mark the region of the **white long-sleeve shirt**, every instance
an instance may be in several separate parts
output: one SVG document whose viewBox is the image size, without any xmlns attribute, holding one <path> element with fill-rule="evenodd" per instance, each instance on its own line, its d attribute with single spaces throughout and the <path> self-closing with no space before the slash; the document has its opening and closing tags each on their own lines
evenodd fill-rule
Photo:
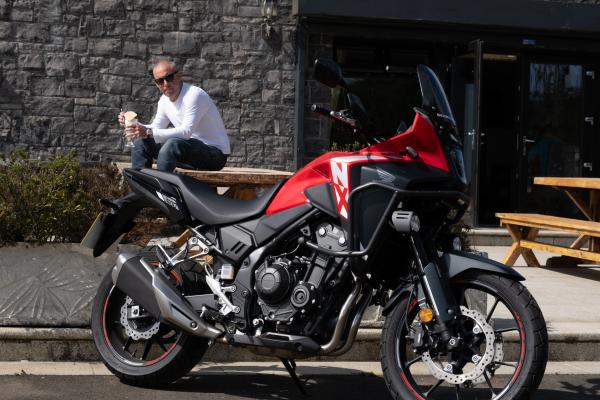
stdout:
<svg viewBox="0 0 600 400">
<path fill-rule="evenodd" d="M 159 98 L 156 114 L 151 124 L 145 126 L 152 129 L 154 140 L 158 143 L 164 142 L 168 139 L 174 137 L 187 139 L 192 138 L 199 139 L 207 145 L 216 147 L 226 154 L 230 154 L 230 144 L 224 124 L 219 111 L 209 95 L 203 90 L 184 81 L 178 97 L 173 103 L 167 96 L 163 95 Z M 168 128 L 170 122 L 174 127 Z"/>
</svg>

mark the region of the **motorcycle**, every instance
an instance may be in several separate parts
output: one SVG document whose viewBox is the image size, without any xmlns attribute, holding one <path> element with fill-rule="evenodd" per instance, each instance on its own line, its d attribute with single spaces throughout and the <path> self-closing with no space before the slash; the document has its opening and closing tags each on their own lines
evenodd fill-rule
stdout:
<svg viewBox="0 0 600 400">
<path fill-rule="evenodd" d="M 101 201 L 111 210 L 99 215 L 83 241 L 98 257 L 123 233 L 131 229 L 136 214 L 145 207 L 155 207 L 190 232 L 187 242 L 178 249 L 166 249 L 161 246 L 135 254 L 121 253 L 100 285 L 93 304 L 91 323 L 95 344 L 106 366 L 125 383 L 149 387 L 166 385 L 189 372 L 213 343 L 246 348 L 256 354 L 280 358 L 302 391 L 293 360 L 318 356 L 340 356 L 352 348 L 364 311 L 371 305 L 380 305 L 385 320 L 380 339 L 380 358 L 386 384 L 395 399 L 467 398 L 528 399 L 541 383 L 547 360 L 548 344 L 546 324 L 535 300 L 521 282 L 525 279 L 515 270 L 481 256 L 461 249 L 461 240 L 453 231 L 470 204 L 460 138 L 446 95 L 435 73 L 423 64 L 416 67 L 423 99 L 411 127 L 387 139 L 379 138 L 359 97 L 352 92 L 338 65 L 323 58 L 315 61 L 314 78 L 327 86 L 344 90 L 349 108 L 338 112 L 313 105 L 312 110 L 337 122 L 368 141 L 368 146 L 356 152 L 332 152 L 322 155 L 254 200 L 239 200 L 220 197 L 211 187 L 190 177 L 147 169 L 125 169 L 123 174 L 133 193 L 122 199 Z"/>
</svg>

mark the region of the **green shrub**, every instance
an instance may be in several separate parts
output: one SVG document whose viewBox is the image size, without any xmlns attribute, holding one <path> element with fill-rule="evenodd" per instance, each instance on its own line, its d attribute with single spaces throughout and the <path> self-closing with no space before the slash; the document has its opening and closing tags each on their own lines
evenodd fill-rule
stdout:
<svg viewBox="0 0 600 400">
<path fill-rule="evenodd" d="M 72 152 L 66 155 L 58 155 L 48 161 L 27 160 L 23 153 L 15 152 L 3 157 L 0 166 L 0 245 L 12 244 L 17 241 L 40 243 L 51 241 L 60 242 L 79 242 L 102 207 L 98 203 L 99 198 L 113 198 L 123 196 L 127 191 L 122 184 L 122 178 L 116 166 L 107 164 L 100 164 L 88 167 L 83 167 Z"/>
</svg>

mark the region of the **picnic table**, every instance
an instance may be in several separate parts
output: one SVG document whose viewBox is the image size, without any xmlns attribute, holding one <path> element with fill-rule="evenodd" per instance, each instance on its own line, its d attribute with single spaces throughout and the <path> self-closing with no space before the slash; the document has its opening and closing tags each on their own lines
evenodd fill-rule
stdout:
<svg viewBox="0 0 600 400">
<path fill-rule="evenodd" d="M 513 243 L 503 261 L 506 265 L 513 265 L 519 255 L 523 256 L 528 266 L 540 266 L 532 250 L 536 249 L 551 252 L 579 259 L 600 262 L 600 178 L 574 177 L 534 177 L 534 184 L 550 186 L 562 191 L 567 195 L 585 217 L 581 219 L 559 217 L 550 215 L 517 213 L 497 213 L 496 216 L 500 219 L 501 225 L 505 226 L 513 239 Z M 553 229 L 574 233 L 578 235 L 572 244 L 568 247 L 552 245 L 536 241 L 540 229 Z M 587 250 L 581 250 L 585 243 L 589 244 Z"/>
</svg>

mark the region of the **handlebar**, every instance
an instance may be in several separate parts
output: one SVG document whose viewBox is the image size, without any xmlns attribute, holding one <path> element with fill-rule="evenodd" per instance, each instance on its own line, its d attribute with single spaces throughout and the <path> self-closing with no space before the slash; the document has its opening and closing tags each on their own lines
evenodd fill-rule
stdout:
<svg viewBox="0 0 600 400">
<path fill-rule="evenodd" d="M 356 132 L 359 128 L 356 120 L 355 119 L 344 116 L 341 112 L 337 112 L 317 105 L 312 103 L 311 107 L 311 111 L 326 116 L 331 119 L 337 121 L 344 123 L 348 125 L 353 128 Z"/>
</svg>

